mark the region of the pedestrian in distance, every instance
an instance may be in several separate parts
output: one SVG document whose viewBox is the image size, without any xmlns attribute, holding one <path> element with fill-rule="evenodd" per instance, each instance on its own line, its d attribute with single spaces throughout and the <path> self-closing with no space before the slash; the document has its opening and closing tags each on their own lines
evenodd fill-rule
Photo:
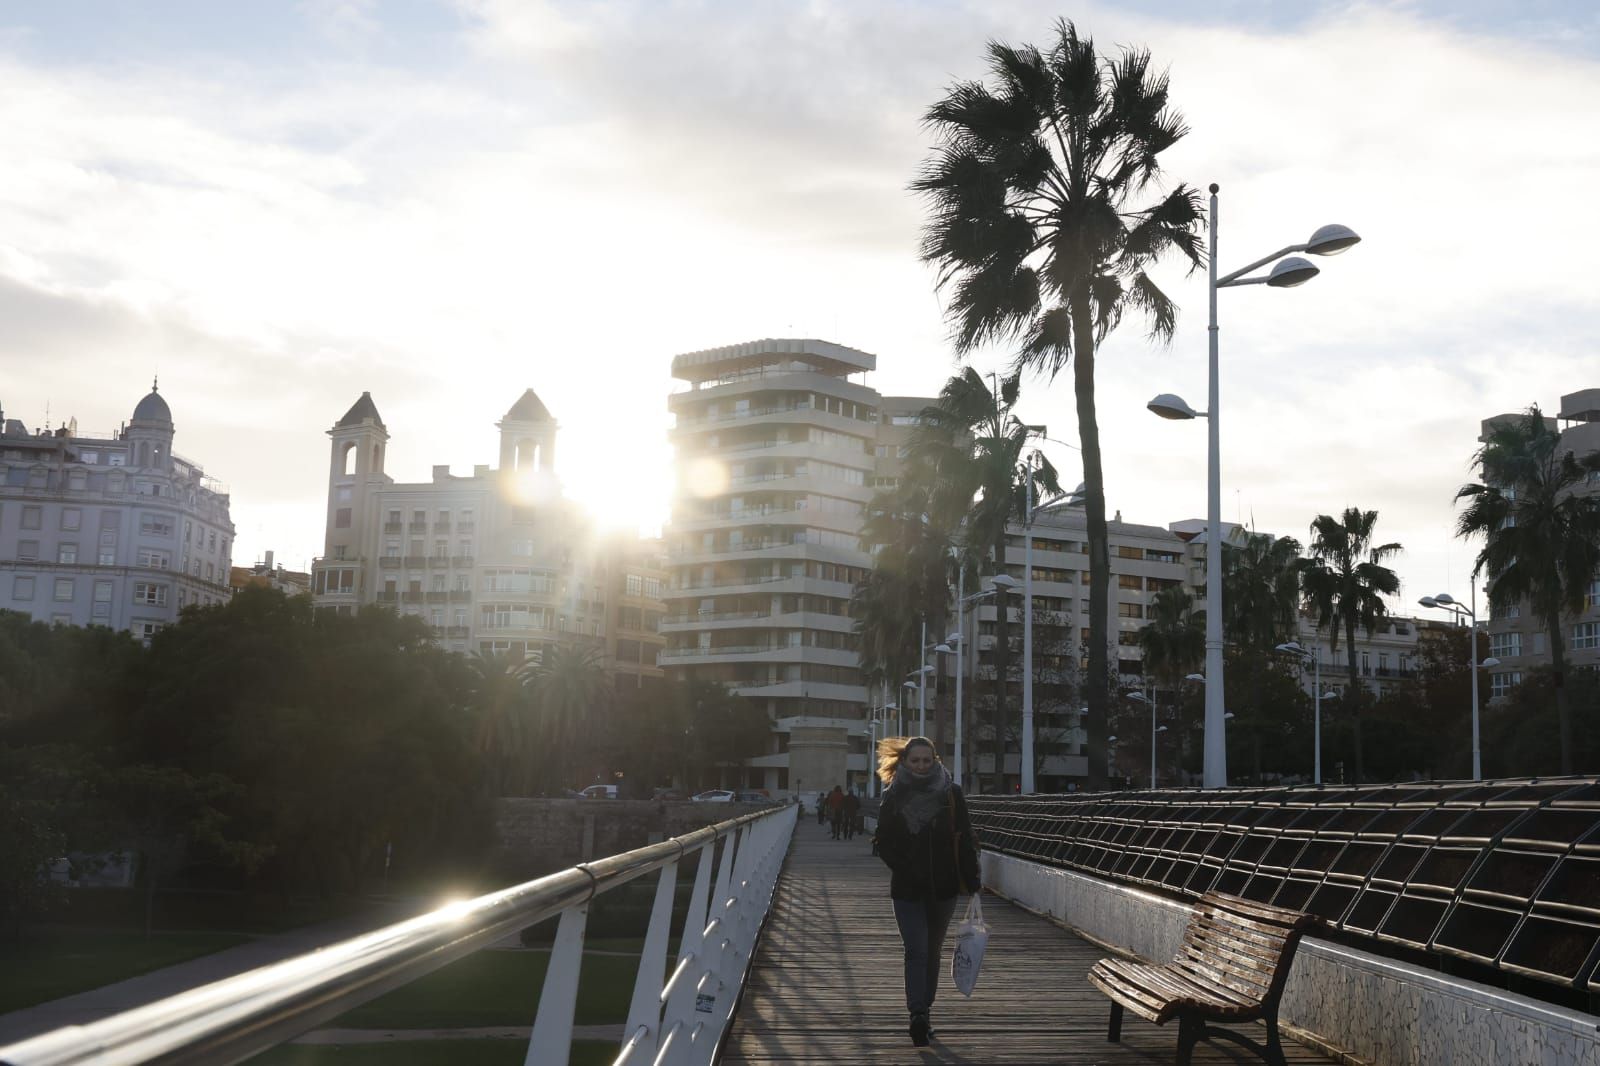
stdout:
<svg viewBox="0 0 1600 1066">
<path fill-rule="evenodd" d="M 817 801 L 816 805 L 817 815 L 817 824 L 820 826 L 824 824 L 827 816 L 827 795 L 820 790 L 817 795 Z"/>
<path fill-rule="evenodd" d="M 837 840 L 841 839 L 842 827 L 841 821 L 844 798 L 841 787 L 836 785 L 828 796 L 827 803 L 832 835 L 832 839 Z"/>
<path fill-rule="evenodd" d="M 844 840 L 853 839 L 860 810 L 860 801 L 852 789 L 844 794 L 841 809 Z"/>
<path fill-rule="evenodd" d="M 878 774 L 885 786 L 874 839 L 875 851 L 890 869 L 890 897 L 904 949 L 905 1004 L 910 1016 L 909 1032 L 914 1046 L 927 1046 L 932 1036 L 930 1014 L 936 995 L 943 943 L 960 894 L 981 892 L 981 877 L 976 846 L 964 797 L 927 738 L 885 738 L 878 746 Z"/>
</svg>

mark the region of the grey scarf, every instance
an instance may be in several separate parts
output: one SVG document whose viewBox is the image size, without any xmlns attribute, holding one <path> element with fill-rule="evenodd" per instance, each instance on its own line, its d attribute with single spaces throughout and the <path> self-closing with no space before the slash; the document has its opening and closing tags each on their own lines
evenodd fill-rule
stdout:
<svg viewBox="0 0 1600 1066">
<path fill-rule="evenodd" d="M 953 781 L 948 771 L 942 763 L 936 763 L 930 773 L 921 777 L 913 775 L 903 763 L 895 770 L 894 787 L 900 799 L 901 814 L 909 831 L 913 834 L 919 833 L 930 824 L 939 811 L 946 803 Z"/>
</svg>

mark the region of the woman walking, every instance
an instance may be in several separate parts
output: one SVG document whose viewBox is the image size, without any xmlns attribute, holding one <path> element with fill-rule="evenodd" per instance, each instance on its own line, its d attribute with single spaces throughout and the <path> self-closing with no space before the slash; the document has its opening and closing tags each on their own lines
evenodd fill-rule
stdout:
<svg viewBox="0 0 1600 1066">
<path fill-rule="evenodd" d="M 874 843 L 876 852 L 891 869 L 890 895 L 904 948 L 904 984 L 912 1044 L 927 1047 L 931 1036 L 930 1013 L 936 994 L 942 946 L 959 894 L 982 891 L 977 854 L 964 797 L 926 737 L 883 739 L 878 748 L 878 773 L 885 786 Z"/>
</svg>

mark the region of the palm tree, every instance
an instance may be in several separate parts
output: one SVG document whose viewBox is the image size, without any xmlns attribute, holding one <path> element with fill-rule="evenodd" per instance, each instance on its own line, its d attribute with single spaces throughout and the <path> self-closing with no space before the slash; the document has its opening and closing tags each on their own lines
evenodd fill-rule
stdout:
<svg viewBox="0 0 1600 1066">
<path fill-rule="evenodd" d="M 1560 737 L 1561 773 L 1573 773 L 1573 737 L 1568 694 L 1565 685 L 1565 643 L 1561 629 L 1561 617 L 1582 613 L 1590 584 L 1600 575 L 1600 497 L 1575 492 L 1589 478 L 1600 478 L 1600 453 L 1579 457 L 1561 446 L 1561 436 L 1534 405 L 1522 418 L 1495 426 L 1473 460 L 1482 480 L 1462 487 L 1455 498 L 1470 501 L 1457 520 L 1458 537 L 1482 536 L 1485 542 L 1476 559 L 1474 574 L 1488 573 L 1490 606 L 1498 613 L 1524 599 L 1546 630 L 1551 652 Z"/>
<path fill-rule="evenodd" d="M 1061 21 L 1049 52 L 992 42 L 988 49 L 992 84 L 958 82 L 925 115 L 940 143 L 911 187 L 930 202 L 921 256 L 938 267 L 940 287 L 954 283 L 947 312 L 957 353 L 965 356 L 988 344 L 1017 342 L 1015 366 L 1054 376 L 1071 363 L 1083 463 L 1090 563 L 1089 763 L 1092 783 L 1103 781 L 1103 741 L 1109 674 L 1107 601 L 1110 572 L 1102 465 L 1095 402 L 1094 356 L 1098 346 L 1131 310 L 1144 319 L 1152 341 L 1171 341 L 1178 309 L 1154 283 L 1147 270 L 1170 251 L 1197 267 L 1202 263 L 1199 194 L 1185 184 L 1136 206 L 1159 174 L 1159 156 L 1187 133 L 1183 120 L 1168 104 L 1168 78 L 1151 70 L 1149 52 L 1125 48 L 1114 58 L 1102 58 L 1070 22 Z"/>
<path fill-rule="evenodd" d="M 590 644 L 559 643 L 546 648 L 535 672 L 536 695 L 542 733 L 548 749 L 570 767 L 586 743 L 592 740 L 607 708 L 607 681 L 602 650 Z"/>
<path fill-rule="evenodd" d="M 1005 573 L 1007 526 L 1025 520 L 1029 491 L 1038 503 L 1062 494 L 1054 465 L 1029 448 L 1037 430 L 1023 423 L 1013 412 L 1020 392 L 1020 377 L 1015 374 L 992 387 L 970 366 L 946 381 L 936 403 L 922 410 L 910 440 L 911 476 L 929 486 L 928 507 L 933 525 L 959 526 L 963 555 L 976 558 L 989 553 L 993 575 Z M 997 597 L 995 658 L 996 698 L 992 725 L 995 750 L 994 785 L 997 792 L 1004 791 L 1005 701 L 1010 672 L 1009 611 L 1003 596 Z"/>
<path fill-rule="evenodd" d="M 1297 638 L 1300 596 L 1301 544 L 1293 538 L 1250 533 L 1242 547 L 1225 552 L 1224 597 L 1226 629 L 1235 644 L 1252 652 L 1271 654 L 1278 644 Z"/>
<path fill-rule="evenodd" d="M 513 773 L 514 769 L 523 765 L 533 739 L 528 728 L 529 690 L 536 665 L 519 652 L 474 652 L 469 659 L 471 703 L 478 717 L 477 746 L 490 769 L 490 789 L 496 795 L 503 795 L 512 785 L 527 786 L 527 772 Z"/>
<path fill-rule="evenodd" d="M 1205 651 L 1204 611 L 1194 612 L 1192 596 L 1179 585 L 1160 590 L 1152 599 L 1147 624 L 1139 633 L 1144 669 L 1157 683 L 1165 682 L 1169 689 L 1176 689 L 1183 676 L 1200 662 Z"/>
<path fill-rule="evenodd" d="M 1317 612 L 1318 626 L 1330 629 L 1332 647 L 1336 652 L 1341 628 L 1346 638 L 1348 677 L 1346 696 L 1352 716 L 1355 750 L 1355 783 L 1362 783 L 1363 765 L 1360 713 L 1364 695 L 1357 668 L 1356 631 L 1360 627 L 1370 634 L 1387 611 L 1383 596 L 1397 593 L 1400 584 L 1394 572 L 1382 563 L 1404 549 L 1398 542 L 1373 546 L 1373 533 L 1379 512 L 1347 508 L 1340 519 L 1320 514 L 1311 525 L 1310 558 L 1302 569 L 1302 584 L 1307 603 Z"/>
</svg>

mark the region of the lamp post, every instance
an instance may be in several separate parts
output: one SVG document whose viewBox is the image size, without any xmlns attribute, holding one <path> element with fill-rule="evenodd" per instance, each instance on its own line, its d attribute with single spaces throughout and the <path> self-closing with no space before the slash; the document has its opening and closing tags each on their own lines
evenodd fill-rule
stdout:
<svg viewBox="0 0 1600 1066">
<path fill-rule="evenodd" d="M 1308 651 L 1295 640 L 1276 645 L 1276 650 L 1292 654 L 1299 658 L 1302 669 L 1307 660 L 1313 663 L 1314 674 L 1314 785 L 1322 785 L 1320 734 L 1320 707 L 1322 699 L 1327 695 L 1323 692 L 1320 680 L 1320 654 L 1314 651 Z"/>
<path fill-rule="evenodd" d="M 1024 551 L 1024 626 L 1022 694 L 1021 793 L 1031 794 L 1035 793 L 1034 753 L 1033 660 L 1032 648 L 1032 526 L 1037 515 L 1057 506 L 1083 506 L 1087 487 L 1081 482 L 1068 498 L 1035 507 L 1033 501 L 1033 472 L 1040 453 L 1034 452 L 1029 456 L 1027 473 L 1024 479 L 1026 490 L 1025 522 L 1023 527 Z"/>
<path fill-rule="evenodd" d="M 997 620 L 995 713 L 994 718 L 994 785 L 996 794 L 1004 794 L 1005 720 L 1005 699 L 1010 656 L 1008 639 L 1001 639 L 1001 634 L 1008 634 L 1007 595 L 1019 583 L 1003 571 L 1004 561 L 1002 557 L 999 564 L 1003 570 L 991 577 L 989 593 L 995 596 Z"/>
<path fill-rule="evenodd" d="M 1458 620 L 1464 616 L 1469 620 L 1469 664 L 1471 679 L 1472 772 L 1474 781 L 1482 780 L 1479 719 L 1479 687 L 1478 674 L 1480 666 L 1490 667 L 1499 665 L 1499 660 L 1492 656 L 1479 663 L 1477 657 L 1477 621 L 1475 611 L 1475 599 L 1476 587 L 1474 582 L 1470 595 L 1471 605 L 1462 605 L 1447 593 L 1423 597 L 1418 601 L 1420 605 L 1430 609 L 1439 608 L 1450 611 Z"/>
<path fill-rule="evenodd" d="M 1311 262 L 1292 253 L 1306 252 L 1316 255 L 1335 255 L 1359 242 L 1359 236 L 1343 225 L 1325 225 L 1317 229 L 1306 243 L 1286 247 L 1219 278 L 1217 273 L 1218 209 L 1218 184 L 1210 185 L 1209 236 L 1208 411 L 1198 412 L 1174 394 L 1160 394 L 1147 405 L 1152 412 L 1169 419 L 1207 418 L 1208 424 L 1208 472 L 1205 699 L 1203 784 L 1207 788 L 1225 787 L 1227 783 L 1223 671 L 1221 494 L 1220 489 L 1220 436 L 1218 291 L 1223 288 L 1259 283 L 1282 289 L 1302 284 L 1321 272 Z M 1265 276 L 1247 277 L 1252 271 L 1273 264 Z"/>
<path fill-rule="evenodd" d="M 1157 777 L 1157 735 L 1168 730 L 1167 725 L 1157 726 L 1157 716 L 1158 700 L 1153 696 L 1147 696 L 1141 691 L 1136 691 L 1129 694 L 1131 700 L 1146 703 L 1150 706 L 1151 714 L 1151 763 L 1150 786 L 1153 791 L 1156 787 Z"/>
</svg>

